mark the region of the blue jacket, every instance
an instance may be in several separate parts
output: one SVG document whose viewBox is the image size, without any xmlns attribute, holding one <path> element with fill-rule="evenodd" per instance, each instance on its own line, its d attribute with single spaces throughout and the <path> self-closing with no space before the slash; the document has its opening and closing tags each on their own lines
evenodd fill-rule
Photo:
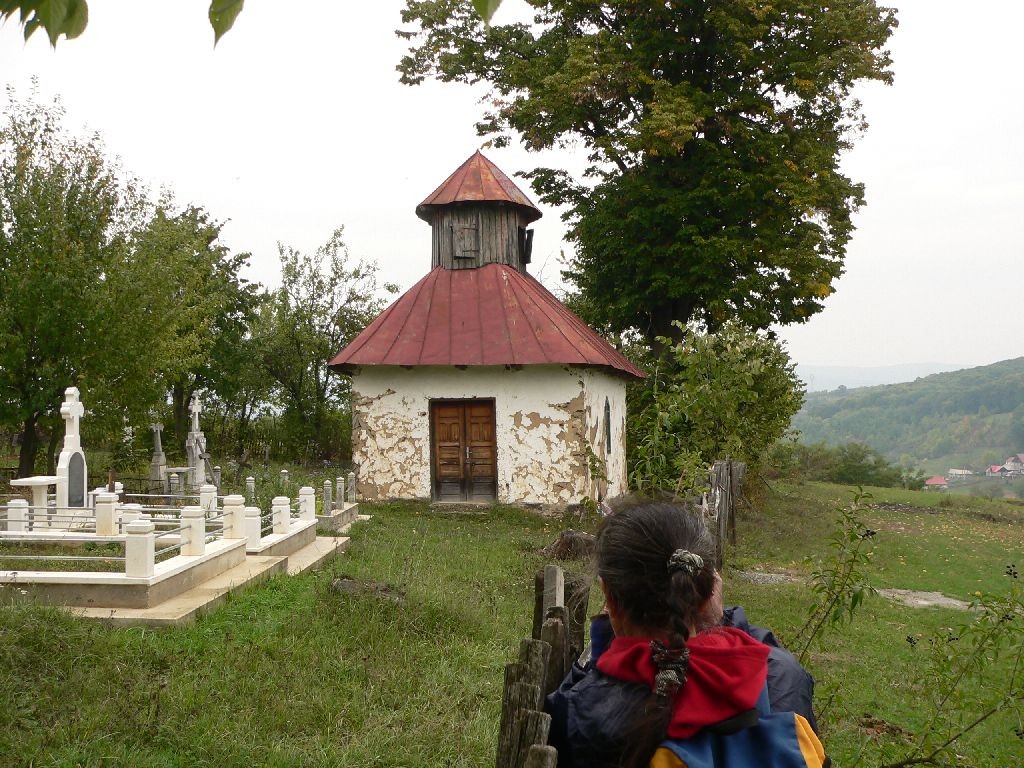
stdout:
<svg viewBox="0 0 1024 768">
<path fill-rule="evenodd" d="M 770 712 L 784 712 L 775 701 L 806 702 L 805 710 L 809 715 L 813 680 L 787 651 L 781 649 L 770 632 L 749 625 L 741 608 L 733 608 L 726 613 L 730 623 L 770 647 L 766 691 L 758 705 L 760 716 L 756 725 L 732 734 L 704 732 L 683 742 L 666 742 L 650 765 L 660 768 L 708 768 L 720 766 L 783 768 L 817 767 L 827 764 L 801 751 L 821 746 L 805 718 L 790 711 L 776 716 Z M 618 768 L 619 760 L 635 710 L 646 702 L 651 691 L 645 686 L 629 683 L 603 675 L 594 666 L 614 637 L 607 617 L 597 617 L 591 623 L 591 657 L 585 666 L 574 665 L 560 687 L 546 698 L 545 709 L 552 717 L 549 743 L 559 751 L 559 768 Z M 716 754 L 724 753 L 736 756 L 734 761 L 726 763 L 707 762 Z M 763 759 L 763 751 L 770 745 L 779 762 L 769 763 Z M 743 753 L 757 758 L 743 761 Z M 805 762 L 794 762 L 798 753 Z M 785 754 L 794 759 L 785 763 Z M 794 686 L 793 691 L 778 686 Z M 776 687 L 774 700 L 772 692 L 773 682 Z"/>
</svg>

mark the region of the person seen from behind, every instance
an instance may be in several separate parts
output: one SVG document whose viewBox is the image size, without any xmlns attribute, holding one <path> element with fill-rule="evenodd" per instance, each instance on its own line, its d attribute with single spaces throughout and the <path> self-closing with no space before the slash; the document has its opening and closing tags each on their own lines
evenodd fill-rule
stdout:
<svg viewBox="0 0 1024 768">
<path fill-rule="evenodd" d="M 576 668 L 546 701 L 545 708 L 552 716 L 549 743 L 558 748 L 560 768 L 825 768 L 831 765 L 816 734 L 803 715 L 771 710 L 767 688 L 769 647 L 739 629 L 707 620 L 722 613 L 720 581 L 714 567 L 714 543 L 701 518 L 669 503 L 643 501 L 617 511 L 603 521 L 597 537 L 596 566 L 614 636 L 609 642 L 592 632 L 591 660 L 584 671 Z"/>
</svg>

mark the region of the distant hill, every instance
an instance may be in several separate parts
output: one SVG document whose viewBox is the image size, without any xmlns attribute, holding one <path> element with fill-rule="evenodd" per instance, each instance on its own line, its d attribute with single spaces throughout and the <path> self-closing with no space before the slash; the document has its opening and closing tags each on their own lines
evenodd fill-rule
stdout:
<svg viewBox="0 0 1024 768">
<path fill-rule="evenodd" d="M 805 384 L 808 392 L 825 391 L 834 390 L 841 386 L 848 388 L 866 387 L 907 382 L 937 373 L 961 370 L 969 367 L 961 364 L 939 363 L 909 363 L 886 366 L 864 367 L 808 365 L 800 364 L 796 366 L 798 375 Z"/>
<path fill-rule="evenodd" d="M 839 389 L 827 392 L 809 392 L 803 409 L 794 417 L 793 427 L 801 432 L 803 442 L 837 445 L 853 440 L 864 442 L 894 461 L 919 466 L 931 472 L 942 472 L 954 466 L 980 470 L 990 464 L 1001 463 L 1012 453 L 1024 451 L 1024 357 L 990 365 L 931 375 L 912 382 L 880 386 Z"/>
</svg>

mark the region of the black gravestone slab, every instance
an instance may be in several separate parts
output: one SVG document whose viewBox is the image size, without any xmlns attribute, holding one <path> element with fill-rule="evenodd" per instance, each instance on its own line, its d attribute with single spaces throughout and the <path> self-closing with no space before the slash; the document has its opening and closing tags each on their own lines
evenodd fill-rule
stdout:
<svg viewBox="0 0 1024 768">
<path fill-rule="evenodd" d="M 85 507 L 85 465 L 83 456 L 79 453 L 75 453 L 70 458 L 68 470 L 68 503 L 69 507 Z"/>
</svg>

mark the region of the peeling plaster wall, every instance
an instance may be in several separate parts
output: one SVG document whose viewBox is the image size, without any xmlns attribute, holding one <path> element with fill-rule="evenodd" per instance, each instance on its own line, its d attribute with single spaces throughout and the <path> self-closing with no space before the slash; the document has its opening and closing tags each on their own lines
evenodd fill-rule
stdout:
<svg viewBox="0 0 1024 768">
<path fill-rule="evenodd" d="M 613 413 L 613 440 L 619 443 L 609 462 L 609 494 L 613 495 L 625 488 L 624 441 L 625 383 L 617 378 L 600 372 L 561 366 L 491 367 L 456 368 L 425 366 L 409 369 L 390 366 L 363 367 L 353 374 L 353 460 L 356 465 L 358 493 L 367 500 L 394 498 L 431 498 L 429 401 L 433 399 L 495 399 L 498 501 L 508 503 L 570 504 L 586 496 L 596 497 L 596 485 L 589 477 L 586 445 L 603 457 L 603 401 L 608 395 Z"/>
<path fill-rule="evenodd" d="M 587 437 L 597 460 L 603 465 L 605 479 L 593 478 L 590 497 L 605 499 L 623 494 L 628 490 L 626 459 L 626 381 L 620 377 L 610 375 L 598 370 L 589 369 L 580 372 L 584 383 Z M 611 444 L 610 452 L 606 443 L 605 420 L 605 407 L 606 397 L 610 408 Z"/>
</svg>

